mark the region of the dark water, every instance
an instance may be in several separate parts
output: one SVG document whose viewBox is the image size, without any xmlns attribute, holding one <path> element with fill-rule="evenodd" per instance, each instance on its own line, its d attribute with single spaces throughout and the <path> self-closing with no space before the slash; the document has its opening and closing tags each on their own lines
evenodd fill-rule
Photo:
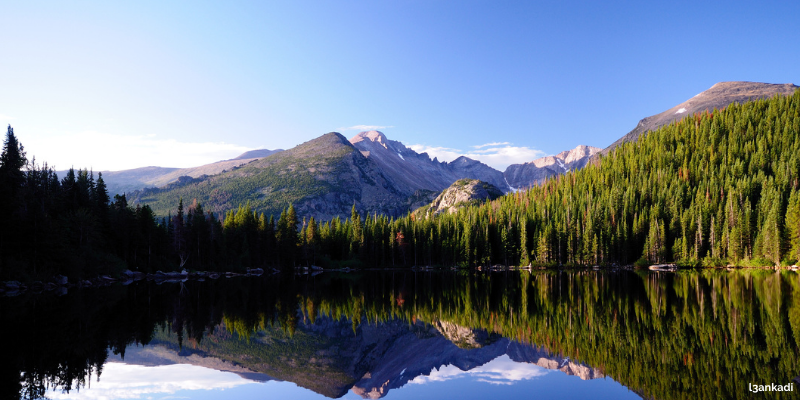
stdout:
<svg viewBox="0 0 800 400">
<path fill-rule="evenodd" d="M 477 273 L 455 272 L 383 272 L 224 279 L 213 281 L 157 284 L 144 282 L 123 286 L 76 290 L 60 296 L 45 293 L 0 298 L 3 349 L 0 398 L 156 399 L 167 398 L 494 398 L 640 398 L 671 399 L 798 398 L 798 392 L 780 392 L 752 393 L 753 385 L 788 385 L 800 374 L 800 276 L 794 272 L 754 271 L 644 272 L 562 271 Z"/>
</svg>

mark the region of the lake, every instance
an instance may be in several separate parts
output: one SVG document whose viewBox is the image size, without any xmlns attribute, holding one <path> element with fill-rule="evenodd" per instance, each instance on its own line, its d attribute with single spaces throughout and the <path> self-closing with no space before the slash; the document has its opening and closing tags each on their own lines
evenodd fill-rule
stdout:
<svg viewBox="0 0 800 400">
<path fill-rule="evenodd" d="M 144 281 L 126 285 L 69 290 L 65 293 L 32 293 L 0 298 L 4 363 L 0 380 L 0 398 L 139 399 L 186 398 L 215 399 L 325 398 L 370 399 L 602 398 L 707 399 L 752 398 L 795 398 L 800 370 L 800 276 L 796 272 L 764 270 L 705 270 L 680 272 L 561 270 L 484 272 L 452 271 L 416 272 L 400 270 L 226 278 L 158 284 Z M 792 392 L 753 392 L 781 385 Z"/>
</svg>

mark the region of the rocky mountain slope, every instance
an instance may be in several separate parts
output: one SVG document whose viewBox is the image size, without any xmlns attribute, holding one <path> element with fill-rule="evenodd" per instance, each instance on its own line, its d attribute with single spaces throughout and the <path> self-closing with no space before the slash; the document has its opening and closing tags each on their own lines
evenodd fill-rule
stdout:
<svg viewBox="0 0 800 400">
<path fill-rule="evenodd" d="M 277 380 L 288 381 L 331 398 L 339 398 L 351 391 L 364 398 L 378 399 L 422 376 L 428 376 L 446 366 L 454 366 L 463 372 L 478 368 L 502 356 L 506 356 L 516 363 L 533 364 L 587 380 L 605 376 L 598 369 L 550 354 L 545 348 L 523 344 L 483 330 L 470 328 L 443 321 L 409 323 L 401 320 L 392 320 L 355 326 L 350 320 L 320 316 L 312 320 L 298 316 L 298 323 L 294 333 L 289 333 L 277 326 L 268 326 L 247 340 L 229 332 L 226 328 L 219 326 L 203 340 L 192 345 L 180 347 L 174 335 L 158 334 L 148 346 L 143 348 L 129 347 L 123 357 L 111 356 L 112 361 L 151 366 L 184 363 L 233 372 L 243 377 L 259 381 Z"/>
<path fill-rule="evenodd" d="M 318 220 L 328 220 L 336 216 L 347 217 L 353 204 L 362 213 L 378 213 L 397 216 L 429 203 L 437 193 L 462 177 L 481 177 L 502 185 L 509 191 L 502 173 L 480 162 L 463 157 L 450 162 L 441 162 L 407 148 L 402 143 L 388 140 L 381 132 L 371 131 L 358 134 L 350 142 L 338 133 L 330 133 L 288 150 L 257 160 L 241 159 L 249 162 L 213 176 L 181 177 L 176 181 L 161 188 L 140 190 L 132 194 L 129 199 L 136 203 L 149 204 L 159 216 L 174 210 L 180 198 L 190 201 L 196 199 L 208 210 L 221 213 L 249 202 L 256 211 L 277 215 L 285 207 L 292 203 L 301 217 L 313 216 Z M 503 192 L 492 185 L 493 196 Z"/>
<path fill-rule="evenodd" d="M 366 157 L 372 160 L 396 183 L 397 187 L 409 193 L 422 189 L 438 192 L 446 188 L 457 180 L 464 178 L 478 179 L 490 183 L 506 192 L 510 191 L 501 172 L 481 162 L 462 156 L 450 162 L 439 162 L 436 158 L 432 160 L 427 153 L 418 153 L 408 148 L 400 142 L 387 139 L 383 133 L 378 131 L 366 131 L 356 135 L 349 140 Z"/>
<path fill-rule="evenodd" d="M 186 179 L 160 189 L 149 189 L 134 193 L 130 200 L 151 205 L 157 214 L 164 215 L 175 209 L 180 198 L 187 200 L 196 199 L 208 210 L 221 213 L 249 202 L 254 209 L 269 214 L 276 215 L 293 203 L 299 216 L 314 216 L 319 220 L 348 215 L 353 204 L 363 212 L 397 215 L 405 213 L 408 207 L 405 203 L 409 197 L 408 192 L 397 187 L 374 162 L 366 157 L 339 133 L 332 132 L 292 148 L 252 162 L 238 168 L 216 175 L 193 180 Z"/>
<path fill-rule="evenodd" d="M 475 179 L 467 179 L 469 178 L 456 181 L 449 187 L 443 191 L 428 205 L 415 210 L 415 214 L 422 216 L 435 215 L 443 212 L 454 213 L 460 208 L 466 205 L 480 203 L 488 199 L 493 200 L 505 194 L 495 186 L 486 182 Z"/>
<path fill-rule="evenodd" d="M 622 137 L 600 152 L 603 156 L 623 143 L 636 140 L 640 135 L 690 115 L 700 112 L 711 111 L 715 108 L 720 109 L 735 102 L 742 103 L 751 100 L 773 97 L 778 94 L 791 95 L 799 87 L 791 83 L 783 84 L 772 84 L 755 82 L 734 81 L 717 83 L 707 90 L 696 95 L 690 99 L 663 112 L 640 120 L 637 126 L 630 132 Z"/>
<path fill-rule="evenodd" d="M 580 169 L 584 167 L 591 157 L 602 150 L 595 147 L 581 145 L 571 150 L 564 151 L 556 155 L 543 157 L 524 164 L 514 164 L 509 166 L 504 172 L 504 176 L 509 185 L 517 189 L 524 189 L 540 183 L 553 176 Z"/>
</svg>

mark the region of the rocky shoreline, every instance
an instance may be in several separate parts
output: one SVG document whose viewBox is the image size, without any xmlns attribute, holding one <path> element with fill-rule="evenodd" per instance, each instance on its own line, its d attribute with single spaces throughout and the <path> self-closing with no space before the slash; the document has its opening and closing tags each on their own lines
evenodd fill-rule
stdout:
<svg viewBox="0 0 800 400">
<path fill-rule="evenodd" d="M 53 292 L 59 295 L 65 295 L 70 288 L 85 288 L 109 286 L 117 283 L 125 285 L 144 280 L 155 282 L 156 284 L 185 282 L 189 280 L 203 281 L 209 279 L 230 278 L 244 276 L 254 276 L 273 275 L 280 272 L 276 269 L 267 270 L 256 268 L 243 273 L 231 272 L 184 271 L 178 272 L 167 272 L 157 271 L 156 273 L 146 274 L 142 272 L 126 270 L 117 278 L 106 275 L 70 282 L 66 276 L 58 275 L 46 281 L 35 281 L 27 284 L 17 281 L 0 282 L 0 296 L 14 297 L 29 291 L 34 293 Z"/>
<path fill-rule="evenodd" d="M 85 288 L 109 286 L 116 284 L 128 285 L 138 281 L 151 281 L 157 284 L 185 282 L 189 280 L 202 281 L 209 279 L 240 277 L 255 277 L 276 275 L 280 273 L 279 269 L 271 268 L 265 270 L 261 268 L 255 268 L 243 273 L 233 272 L 184 271 L 178 272 L 158 272 L 147 274 L 137 271 L 126 270 L 117 278 L 106 275 L 98 276 L 94 278 L 70 282 L 66 276 L 59 275 L 44 281 L 37 281 L 26 283 L 15 281 L 0 282 L 0 296 L 11 297 L 20 295 L 29 291 L 35 293 L 54 292 L 58 295 L 65 295 L 70 288 Z M 326 270 L 317 266 L 295 268 L 295 275 L 306 275 L 315 276 L 325 271 L 346 273 L 362 271 L 402 271 L 423 272 L 469 270 L 480 272 L 525 271 L 556 269 L 582 269 L 600 271 L 634 270 L 638 269 L 632 265 L 595 266 L 591 267 L 511 266 L 496 265 L 487 267 L 476 267 L 472 268 L 417 266 L 409 268 L 372 268 L 356 269 L 346 268 Z M 660 272 L 675 272 L 686 269 L 724 269 L 728 270 L 743 269 L 755 269 L 800 271 L 800 266 L 762 267 L 736 266 L 693 268 L 682 268 L 674 264 L 660 264 L 646 267 L 649 271 Z"/>
</svg>

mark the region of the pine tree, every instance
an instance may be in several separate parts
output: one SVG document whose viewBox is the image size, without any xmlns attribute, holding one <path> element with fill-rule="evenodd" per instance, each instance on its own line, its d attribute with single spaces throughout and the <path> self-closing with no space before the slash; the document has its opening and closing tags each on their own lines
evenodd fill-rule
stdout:
<svg viewBox="0 0 800 400">
<path fill-rule="evenodd" d="M 278 223 L 276 237 L 279 250 L 279 261 L 282 265 L 287 267 L 296 265 L 296 254 L 299 241 L 297 229 L 298 221 L 294 207 L 291 204 L 288 209 L 284 209 L 280 216 Z"/>
<path fill-rule="evenodd" d="M 106 208 L 109 202 L 109 197 L 107 187 L 104 181 L 102 176 L 102 172 L 99 172 L 96 184 L 96 202 L 98 207 L 102 209 Z"/>
<path fill-rule="evenodd" d="M 350 244 L 351 255 L 355 256 L 359 255 L 363 244 L 363 227 L 360 215 L 359 214 L 356 209 L 355 204 L 353 204 L 351 211 L 351 215 L 350 222 L 352 227 L 351 231 Z"/>
<path fill-rule="evenodd" d="M 790 195 L 785 219 L 786 225 L 785 223 L 790 248 L 788 257 L 796 262 L 800 259 L 800 192 L 793 189 Z"/>
<path fill-rule="evenodd" d="M 0 184 L 3 185 L 3 192 L 10 193 L 14 196 L 25 182 L 25 177 L 23 169 L 27 163 L 26 154 L 23 147 L 14 134 L 13 128 L 9 124 L 3 147 L 2 154 L 0 154 Z"/>
<path fill-rule="evenodd" d="M 23 169 L 27 162 L 24 149 L 14 134 L 13 129 L 9 124 L 0 159 L 0 207 L 5 213 L 4 221 L 0 225 L 0 273 L 2 273 L 7 257 L 20 251 L 19 237 L 13 231 L 23 224 L 21 192 L 25 183 L 25 176 Z"/>
</svg>

